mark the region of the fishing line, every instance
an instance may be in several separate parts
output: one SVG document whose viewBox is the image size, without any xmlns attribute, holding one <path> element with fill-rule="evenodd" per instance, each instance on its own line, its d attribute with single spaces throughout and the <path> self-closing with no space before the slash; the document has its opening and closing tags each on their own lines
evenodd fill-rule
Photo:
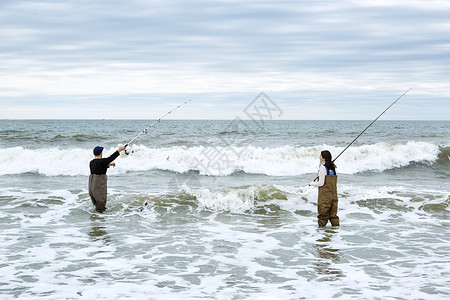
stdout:
<svg viewBox="0 0 450 300">
<path fill-rule="evenodd" d="M 160 122 L 163 118 L 170 114 L 174 111 L 178 109 L 182 106 L 186 104 L 192 100 L 189 100 L 179 105 L 173 109 L 169 111 L 161 117 L 153 122 L 132 139 L 127 143 L 126 142 L 125 147 L 132 143 L 133 141 L 143 134 L 148 132 L 148 130 L 156 124 Z"/>
<path fill-rule="evenodd" d="M 379 115 L 352 141 L 332 160 L 332 162 L 336 161 L 354 142 L 373 124 L 388 110 L 399 100 L 409 92 L 413 88 L 410 88 L 400 96 L 392 103 Z M 315 182 L 318 178 L 318 175 L 314 180 Z"/>
<path fill-rule="evenodd" d="M 391 104 L 375 119 L 354 139 L 351 143 L 347 145 L 343 151 L 336 156 L 333 160 L 333 162 L 351 146 L 366 130 L 374 123 L 391 107 L 400 99 L 407 93 L 411 90 L 413 89 L 411 88 L 410 88 L 400 96 Z"/>
</svg>

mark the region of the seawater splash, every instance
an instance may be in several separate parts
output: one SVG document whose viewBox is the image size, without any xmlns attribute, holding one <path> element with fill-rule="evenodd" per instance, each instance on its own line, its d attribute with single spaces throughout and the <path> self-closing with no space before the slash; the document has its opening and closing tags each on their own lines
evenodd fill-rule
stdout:
<svg viewBox="0 0 450 300">
<path fill-rule="evenodd" d="M 405 215 L 401 218 L 427 218 L 442 217 L 449 212 L 449 192 L 439 192 L 423 189 L 414 189 L 406 190 L 402 186 L 360 187 L 341 183 L 338 188 L 339 206 L 339 213 L 344 219 L 358 222 L 366 219 L 384 221 L 394 218 L 398 219 L 400 214 Z M 183 192 L 195 198 L 205 209 L 218 212 L 270 214 L 289 214 L 293 213 L 315 218 L 317 207 L 317 188 L 270 185 L 259 185 L 257 186 L 243 186 L 231 188 L 214 189 L 206 188 L 193 188 L 185 187 Z"/>
<path fill-rule="evenodd" d="M 325 148 L 336 154 L 343 148 L 327 145 L 304 147 L 285 146 L 281 147 L 216 147 L 215 150 L 226 156 L 228 160 L 217 169 L 211 158 L 205 154 L 209 148 L 202 146 L 195 147 L 177 146 L 166 148 L 151 148 L 141 145 L 133 147 L 133 153 L 127 157 L 117 159 L 117 167 L 109 170 L 108 175 L 117 175 L 132 172 L 155 170 L 162 170 L 179 173 L 185 173 L 191 171 L 197 171 L 200 175 L 227 176 L 237 172 L 243 172 L 249 174 L 262 174 L 270 176 L 294 176 L 317 172 L 318 153 Z M 448 157 L 448 147 L 441 148 L 433 143 L 409 141 L 405 144 L 397 143 L 379 143 L 349 148 L 345 154 L 336 163 L 340 174 L 352 174 L 369 171 L 381 172 L 395 168 L 405 167 L 412 163 L 434 164 L 443 155 Z M 76 176 L 89 174 L 89 162 L 92 158 L 91 150 L 76 148 L 69 149 L 55 148 L 28 149 L 23 147 L 3 148 L 0 160 L 0 175 L 34 173 L 49 176 Z M 114 152 L 116 148 L 111 148 L 104 151 L 105 157 Z"/>
<path fill-rule="evenodd" d="M 229 294 L 253 297 L 256 288 L 262 296 L 269 293 L 287 299 L 298 299 L 307 296 L 358 298 L 361 294 L 406 299 L 417 297 L 424 299 L 445 299 L 449 291 L 444 278 L 448 271 L 448 192 L 433 192 L 421 189 L 406 190 L 403 186 L 359 187 L 343 184 L 339 185 L 341 228 L 316 229 L 316 195 L 311 191 L 311 199 L 306 197 L 307 187 L 284 186 L 262 185 L 185 190 L 171 195 L 151 194 L 149 207 L 142 210 L 137 208 L 148 195 L 112 189 L 108 201 L 109 211 L 102 214 L 94 213 L 85 190 L 57 190 L 47 191 L 11 188 L 0 190 L 3 206 L 0 215 L 4 223 L 1 252 L 3 259 L 1 279 L 5 284 L 2 293 L 21 298 L 71 298 L 108 299 L 120 295 L 145 297 L 150 292 L 158 297 L 219 298 L 225 289 Z M 348 286 L 358 286 L 358 290 L 347 290 L 345 295 L 340 291 Z M 208 208 L 205 204 L 205 198 L 211 198 Z M 412 286 L 418 286 L 417 290 L 408 290 Z"/>
<path fill-rule="evenodd" d="M 380 172 L 391 169 L 405 167 L 412 163 L 432 163 L 436 161 L 440 153 L 439 146 L 425 142 L 417 142 L 411 141 L 405 144 L 391 143 L 379 143 L 372 145 L 364 145 L 348 149 L 346 154 L 336 162 L 340 173 L 349 174 L 354 174 L 359 172 L 372 171 Z"/>
<path fill-rule="evenodd" d="M 252 186 L 251 187 L 235 188 L 228 188 L 220 190 L 215 190 L 207 188 L 199 188 L 197 189 L 185 187 L 185 192 L 196 197 L 197 201 L 201 203 L 206 208 L 215 211 L 229 211 L 237 213 L 248 211 L 250 211 L 255 208 L 256 202 L 255 198 L 258 196 L 258 189 Z"/>
<path fill-rule="evenodd" d="M 0 175 L 9 175 L 30 173 L 34 173 L 47 176 L 64 176 L 89 175 L 89 161 L 93 158 L 92 151 L 77 148 L 67 149 L 62 149 L 58 147 L 54 148 L 28 149 L 23 147 L 11 147 L 13 148 L 0 149 L 2 152 L 2 156 L 0 156 Z"/>
<path fill-rule="evenodd" d="M 135 154 L 116 159 L 117 167 L 109 169 L 107 212 L 95 213 L 87 189 L 88 166 L 95 144 L 106 145 L 104 155 L 108 155 L 148 122 L 130 120 L 80 121 L 1 121 L 0 151 L 0 226 L 3 233 L 0 237 L 0 292 L 3 298 L 38 299 L 93 299 L 146 298 L 188 299 L 271 298 L 289 299 L 318 298 L 323 299 L 342 298 L 449 299 L 450 291 L 447 278 L 450 271 L 449 254 L 449 227 L 450 191 L 448 187 L 450 165 L 449 122 L 381 121 L 337 160 L 339 176 L 338 185 L 340 227 L 317 228 L 317 189 L 306 185 L 317 173 L 319 150 L 330 149 L 334 156 L 364 127 L 365 121 L 284 121 L 267 123 L 267 131 L 257 133 L 252 141 L 245 132 L 235 132 L 227 127 L 228 121 L 168 121 L 134 145 Z M 220 173 L 202 167 L 208 165 L 208 145 L 231 156 L 230 165 Z M 225 140 L 245 147 L 228 149 Z M 232 157 L 237 150 L 241 155 Z"/>
</svg>

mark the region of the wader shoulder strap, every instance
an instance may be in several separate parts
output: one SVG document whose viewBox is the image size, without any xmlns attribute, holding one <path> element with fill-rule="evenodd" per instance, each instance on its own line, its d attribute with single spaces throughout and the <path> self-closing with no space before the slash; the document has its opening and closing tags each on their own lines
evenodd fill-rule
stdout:
<svg viewBox="0 0 450 300">
<path fill-rule="evenodd" d="M 329 175 L 336 175 L 336 174 L 335 170 L 331 170 L 329 169 L 325 166 L 324 166 L 326 170 L 328 176 Z"/>
</svg>

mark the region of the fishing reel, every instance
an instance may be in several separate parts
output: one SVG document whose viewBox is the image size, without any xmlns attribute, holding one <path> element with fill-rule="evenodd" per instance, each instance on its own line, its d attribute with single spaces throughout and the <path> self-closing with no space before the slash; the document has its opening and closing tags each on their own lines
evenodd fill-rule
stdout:
<svg viewBox="0 0 450 300">
<path fill-rule="evenodd" d="M 125 155 L 129 155 L 134 153 L 136 151 L 132 150 L 125 149 L 124 152 Z"/>
<path fill-rule="evenodd" d="M 135 150 L 129 149 L 125 149 L 125 150 L 121 152 L 120 156 L 124 158 L 125 158 L 134 153 L 135 153 Z"/>
</svg>

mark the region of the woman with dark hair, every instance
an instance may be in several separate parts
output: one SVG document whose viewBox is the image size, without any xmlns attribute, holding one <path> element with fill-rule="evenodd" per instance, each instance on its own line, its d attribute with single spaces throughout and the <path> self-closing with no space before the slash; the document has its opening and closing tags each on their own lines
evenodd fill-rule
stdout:
<svg viewBox="0 0 450 300">
<path fill-rule="evenodd" d="M 320 163 L 318 175 L 318 181 L 311 181 L 309 185 L 318 187 L 318 224 L 320 227 L 325 226 L 330 219 L 332 226 L 339 226 L 339 218 L 337 215 L 338 202 L 337 191 L 337 177 L 334 162 L 333 164 L 331 153 L 327 150 L 323 150 L 320 155 Z"/>
</svg>

